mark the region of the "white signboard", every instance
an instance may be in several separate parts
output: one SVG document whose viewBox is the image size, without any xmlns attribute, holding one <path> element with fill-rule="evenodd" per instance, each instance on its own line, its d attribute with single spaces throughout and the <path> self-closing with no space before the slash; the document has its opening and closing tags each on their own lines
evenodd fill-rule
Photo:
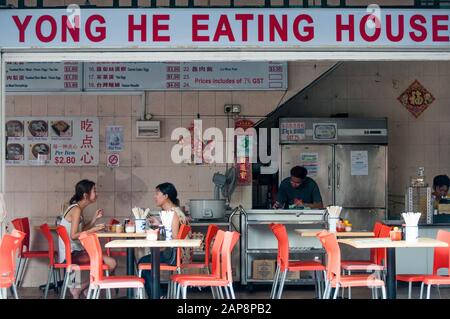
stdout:
<svg viewBox="0 0 450 319">
<path fill-rule="evenodd" d="M 6 91 L 23 91 L 27 92 L 40 91 L 81 91 L 81 63 L 73 62 L 65 62 L 61 63 L 57 62 L 41 63 L 31 62 L 29 63 L 6 63 Z"/>
<path fill-rule="evenodd" d="M 123 142 L 124 137 L 123 132 L 123 126 L 107 126 L 106 129 L 106 150 L 110 152 L 122 151 L 123 149 Z"/>
<path fill-rule="evenodd" d="M 368 175 L 368 151 L 351 151 L 351 175 L 353 176 L 364 175 Z"/>
<path fill-rule="evenodd" d="M 47 117 L 43 118 L 31 117 L 15 117 L 6 119 L 7 149 L 7 155 L 6 164 L 22 166 L 33 165 L 70 166 L 97 166 L 99 157 L 99 125 L 98 118 L 94 117 Z"/>
<path fill-rule="evenodd" d="M 305 139 L 305 123 L 303 122 L 290 122 L 282 121 L 284 122 L 280 122 L 280 141 L 300 141 Z"/>
<path fill-rule="evenodd" d="M 155 63 L 138 62 L 134 63 L 84 63 L 84 81 L 86 90 L 283 90 L 287 89 L 287 62 L 281 62 L 209 62 L 187 63 Z"/>
<path fill-rule="evenodd" d="M 0 48 L 129 48 L 136 49 L 145 48 L 153 50 L 168 49 L 179 49 L 183 50 L 200 49 L 228 50 L 247 49 L 309 50 L 352 49 L 370 48 L 395 49 L 407 48 L 424 49 L 449 49 L 450 9 L 398 9 L 380 8 L 376 7 L 347 9 L 261 8 L 214 9 L 210 8 L 171 9 L 167 8 L 151 9 L 147 8 L 110 10 L 92 8 L 75 11 L 63 9 L 29 10 L 17 9 L 0 11 Z"/>
</svg>

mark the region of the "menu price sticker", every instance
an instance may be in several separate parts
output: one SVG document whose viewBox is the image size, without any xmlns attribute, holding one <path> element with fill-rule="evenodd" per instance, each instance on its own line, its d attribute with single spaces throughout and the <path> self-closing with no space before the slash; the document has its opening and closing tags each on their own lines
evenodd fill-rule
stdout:
<svg viewBox="0 0 450 319">
<path fill-rule="evenodd" d="M 7 165 L 23 166 L 32 165 L 69 166 L 94 166 L 98 164 L 99 150 L 99 138 L 98 134 L 99 126 L 98 118 L 94 117 L 57 117 L 39 118 L 17 117 L 17 118 L 6 118 L 6 133 L 8 137 L 6 160 Z"/>
</svg>

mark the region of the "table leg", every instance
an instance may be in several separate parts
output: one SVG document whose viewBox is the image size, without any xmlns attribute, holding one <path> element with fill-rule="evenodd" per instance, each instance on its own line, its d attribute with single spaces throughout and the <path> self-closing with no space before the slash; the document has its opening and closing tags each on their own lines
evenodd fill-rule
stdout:
<svg viewBox="0 0 450 319">
<path fill-rule="evenodd" d="M 127 248 L 127 275 L 132 276 L 136 275 L 135 274 L 134 271 L 135 267 L 135 263 L 134 248 Z M 128 299 L 132 299 L 134 296 L 133 290 L 132 288 L 128 288 L 127 291 L 127 297 Z"/>
<path fill-rule="evenodd" d="M 152 263 L 152 281 L 151 294 L 152 294 L 151 298 L 154 299 L 160 299 L 160 248 L 158 247 L 152 247 L 151 249 Z"/>
<path fill-rule="evenodd" d="M 396 299 L 396 263 L 395 248 L 387 248 L 387 276 L 386 280 L 387 292 L 387 298 L 390 299 Z"/>
</svg>

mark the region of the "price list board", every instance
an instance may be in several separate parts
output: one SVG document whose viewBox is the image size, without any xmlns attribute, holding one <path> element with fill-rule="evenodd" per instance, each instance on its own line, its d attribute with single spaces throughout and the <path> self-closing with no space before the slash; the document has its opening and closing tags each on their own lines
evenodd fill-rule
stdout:
<svg viewBox="0 0 450 319">
<path fill-rule="evenodd" d="M 5 90 L 8 92 L 47 92 L 70 91 L 82 91 L 82 72 L 82 63 L 74 62 L 26 62 L 6 63 L 6 85 Z"/>
<path fill-rule="evenodd" d="M 178 91 L 197 90 L 282 90 L 287 89 L 287 62 L 278 63 L 272 62 L 220 62 L 156 63 L 136 62 L 134 63 L 84 63 L 84 83 L 86 91 L 109 90 L 174 90 Z"/>
</svg>

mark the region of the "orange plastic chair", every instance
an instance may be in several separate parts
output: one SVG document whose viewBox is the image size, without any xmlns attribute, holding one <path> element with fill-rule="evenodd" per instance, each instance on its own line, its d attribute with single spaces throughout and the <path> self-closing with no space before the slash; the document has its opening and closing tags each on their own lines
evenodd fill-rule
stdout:
<svg viewBox="0 0 450 319">
<path fill-rule="evenodd" d="M 178 246 L 176 254 L 176 265 L 171 265 L 164 263 L 160 263 L 160 271 L 170 271 L 174 272 L 181 273 L 182 250 L 182 248 Z M 191 230 L 191 226 L 185 224 L 181 224 L 178 232 L 177 239 L 185 239 Z M 142 272 L 145 270 L 152 270 L 152 263 L 140 263 L 138 266 L 138 276 L 142 278 Z M 167 295 L 168 297 L 173 286 L 171 286 L 172 282 L 170 280 Z"/>
<path fill-rule="evenodd" d="M 372 268 L 374 265 L 378 265 L 376 258 L 376 255 L 377 249 L 373 248 L 371 249 L 370 250 L 370 259 L 368 260 L 355 260 L 343 261 L 341 262 L 341 266 L 344 271 L 349 271 L 349 274 L 351 274 L 351 271 L 365 271 L 369 269 L 370 267 L 370 270 L 375 270 Z M 379 222 L 376 222 L 373 229 L 374 235 L 374 237 L 379 237 L 383 224 Z"/>
<path fill-rule="evenodd" d="M 16 283 L 17 287 L 20 287 L 22 283 L 28 263 L 28 259 L 39 258 L 48 258 L 48 251 L 30 251 L 30 228 L 29 219 L 26 217 L 22 218 L 18 218 L 11 221 L 11 222 L 16 229 L 26 234 L 21 246 L 19 252 L 19 262 L 17 267 L 16 276 Z"/>
<path fill-rule="evenodd" d="M 182 253 L 181 248 L 177 248 L 177 252 L 176 265 L 170 265 L 163 263 L 160 264 L 160 270 L 163 271 L 176 271 L 180 274 Z M 191 226 L 183 224 L 180 227 L 178 234 L 177 239 L 185 239 L 189 233 L 191 229 Z M 143 269 L 144 270 L 149 270 L 153 269 L 151 263 L 142 263 L 138 265 L 139 273 L 139 277 L 141 277 Z"/>
<path fill-rule="evenodd" d="M 200 263 L 191 263 L 181 264 L 181 269 L 187 269 L 185 268 L 193 269 L 191 268 L 203 269 L 207 269 L 207 270 L 209 274 L 209 263 L 211 244 L 219 229 L 217 225 L 213 224 L 210 224 L 207 231 L 204 242 L 205 246 L 205 258 L 204 262 Z"/>
<path fill-rule="evenodd" d="M 22 232 L 17 230 L 13 230 L 12 234 L 4 234 L 0 244 L 0 299 L 7 299 L 7 295 L 3 295 L 2 289 L 7 288 L 11 288 L 16 299 L 19 299 L 15 282 L 15 261 L 16 253 L 19 247 L 22 243 L 26 235 L 26 234 Z"/>
<path fill-rule="evenodd" d="M 431 287 L 433 285 L 450 285 L 450 272 L 449 272 L 447 276 L 439 276 L 438 271 L 443 268 L 446 268 L 450 271 L 449 255 L 450 247 L 450 232 L 439 230 L 436 239 L 440 241 L 446 242 L 449 246 L 444 248 L 434 248 L 433 265 L 433 271 L 431 275 L 417 274 L 404 274 L 396 276 L 397 281 L 409 282 L 408 298 L 411 299 L 412 282 L 422 282 L 421 286 L 420 295 L 421 300 L 422 298 L 424 285 L 427 285 L 427 299 L 430 299 Z"/>
<path fill-rule="evenodd" d="M 281 299 L 282 294 L 287 274 L 289 272 L 313 271 L 316 279 L 316 289 L 317 287 L 319 298 L 321 295 L 320 272 L 325 272 L 326 268 L 321 262 L 315 261 L 295 261 L 289 260 L 289 243 L 288 234 L 284 225 L 271 223 L 270 227 L 277 239 L 278 243 L 277 268 L 275 274 L 270 297 L 272 299 Z"/>
<path fill-rule="evenodd" d="M 110 248 L 106 248 L 106 254 L 111 257 L 126 257 L 126 251 L 122 250 L 118 251 L 113 250 Z M 118 220 L 114 218 L 111 218 L 108 223 L 108 225 L 115 225 L 120 224 L 122 223 Z M 111 241 L 111 238 L 107 238 L 106 240 L 107 242 Z"/>
<path fill-rule="evenodd" d="M 71 248 L 70 239 L 66 229 L 64 226 L 58 226 L 56 230 L 57 234 L 64 244 L 65 250 L 65 263 L 57 265 L 62 265 L 66 270 L 63 282 L 63 285 L 61 290 L 60 299 L 65 299 L 66 292 L 68 287 L 71 273 L 75 271 L 90 271 L 90 264 L 73 264 L 71 256 L 72 253 Z M 109 266 L 103 263 L 102 268 L 105 272 L 105 276 L 109 276 Z M 108 295 L 110 292 L 108 289 Z"/>
<path fill-rule="evenodd" d="M 224 235 L 221 251 L 221 261 L 220 266 L 221 276 L 217 278 L 203 278 L 194 276 L 185 275 L 177 280 L 178 285 L 177 288 L 177 298 L 179 298 L 181 291 L 182 298 L 186 300 L 187 294 L 187 287 L 219 287 L 224 288 L 227 299 L 235 299 L 235 293 L 232 285 L 233 281 L 232 276 L 231 257 L 234 247 L 238 241 L 240 236 L 239 232 L 232 232 L 226 231 Z M 220 288 L 219 292 L 219 296 L 223 298 L 222 290 Z"/>
<path fill-rule="evenodd" d="M 213 245 L 211 251 L 212 251 L 211 264 L 211 274 L 177 274 L 171 275 L 170 279 L 173 284 L 171 285 L 172 289 L 169 293 L 169 297 L 175 298 L 177 293 L 177 285 L 179 280 L 185 278 L 201 278 L 206 280 L 212 278 L 220 278 L 221 273 L 220 266 L 220 251 L 222 247 L 225 232 L 222 230 L 218 230 L 214 239 Z M 212 294 L 214 299 L 219 296 L 224 294 L 218 291 L 219 287 L 215 287 L 211 286 Z"/>
<path fill-rule="evenodd" d="M 381 288 L 383 299 L 386 299 L 386 290 L 384 281 L 370 274 L 368 275 L 341 275 L 341 257 L 340 248 L 337 241 L 336 235 L 327 231 L 323 231 L 317 234 L 317 235 L 327 253 L 327 276 L 326 274 L 327 281 L 325 289 L 324 298 L 330 298 L 332 288 L 335 288 L 335 292 L 333 298 L 336 299 L 340 288 L 351 287 L 360 287 Z"/>
<path fill-rule="evenodd" d="M 90 259 L 90 283 L 87 298 L 90 299 L 98 299 L 102 289 L 127 288 L 133 288 L 139 290 L 137 295 L 142 300 L 144 297 L 144 280 L 136 276 L 114 276 L 104 277 L 102 265 L 103 265 L 103 255 L 99 240 L 95 233 L 89 234 L 83 231 L 80 235 L 79 239 L 89 255 Z"/>
<path fill-rule="evenodd" d="M 356 271 L 375 272 L 380 278 L 382 273 L 384 279 L 384 272 L 386 269 L 385 261 L 386 259 L 386 248 L 375 248 L 370 250 L 370 261 L 342 261 L 341 266 L 343 270 L 343 273 L 347 272 L 348 276 L 352 274 L 352 271 Z M 381 223 L 377 222 L 374 227 L 374 231 L 375 237 L 382 238 L 386 238 L 390 237 L 391 227 Z M 348 293 L 348 298 L 351 299 L 351 288 L 349 288 Z M 374 294 L 377 299 L 376 290 L 372 292 L 376 293 Z M 342 291 L 344 292 L 344 288 Z"/>
</svg>

